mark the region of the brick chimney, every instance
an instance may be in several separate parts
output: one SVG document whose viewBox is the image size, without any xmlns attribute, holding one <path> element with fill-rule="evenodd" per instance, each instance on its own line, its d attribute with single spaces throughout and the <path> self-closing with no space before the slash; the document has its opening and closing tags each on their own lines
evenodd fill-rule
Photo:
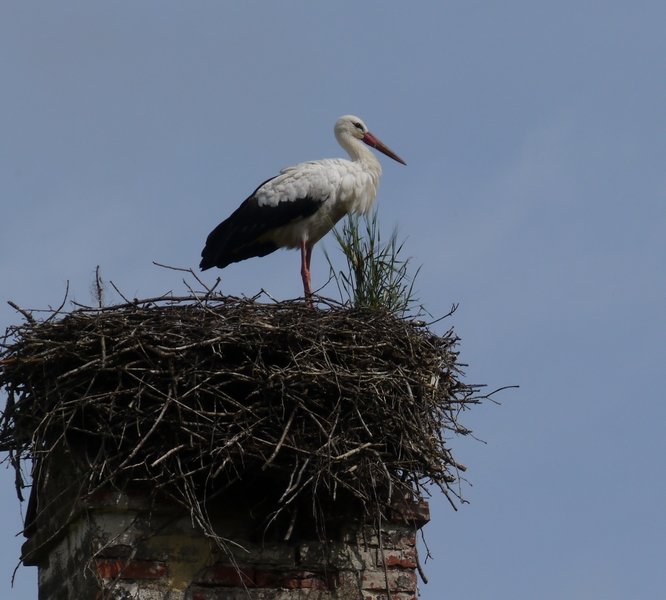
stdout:
<svg viewBox="0 0 666 600">
<path fill-rule="evenodd" d="M 289 540 L 265 536 L 243 499 L 237 497 L 215 502 L 211 514 L 216 530 L 227 539 L 224 550 L 194 525 L 192 516 L 167 498 L 157 500 L 149 492 L 101 491 L 85 500 L 67 498 L 65 483 L 85 477 L 69 458 L 62 455 L 41 466 L 42 490 L 34 488 L 31 496 L 23 555 L 24 564 L 38 566 L 39 600 L 130 600 L 293 600 L 304 598 L 323 600 L 414 600 L 417 594 L 417 564 L 416 533 L 429 519 L 427 502 L 405 502 L 391 510 L 390 516 L 379 527 L 354 520 L 348 512 L 327 514 L 316 535 L 308 535 L 307 530 L 295 530 Z"/>
</svg>

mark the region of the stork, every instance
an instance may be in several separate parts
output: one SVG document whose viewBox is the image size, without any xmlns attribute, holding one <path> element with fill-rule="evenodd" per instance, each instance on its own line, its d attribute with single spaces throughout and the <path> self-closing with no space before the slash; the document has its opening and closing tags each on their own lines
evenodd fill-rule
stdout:
<svg viewBox="0 0 666 600">
<path fill-rule="evenodd" d="M 334 129 L 336 139 L 349 155 L 350 159 L 327 159 L 305 162 L 283 169 L 280 174 L 264 182 L 225 220 L 208 235 L 200 264 L 201 271 L 214 267 L 223 268 L 232 263 L 269 254 L 281 247 L 299 248 L 301 256 L 301 274 L 306 304 L 312 306 L 310 267 L 313 246 L 344 216 L 351 213 L 367 213 L 374 202 L 382 169 L 379 161 L 366 145 L 374 148 L 405 166 L 404 161 L 371 133 L 361 119 L 352 115 L 344 115 L 337 120 Z"/>
</svg>

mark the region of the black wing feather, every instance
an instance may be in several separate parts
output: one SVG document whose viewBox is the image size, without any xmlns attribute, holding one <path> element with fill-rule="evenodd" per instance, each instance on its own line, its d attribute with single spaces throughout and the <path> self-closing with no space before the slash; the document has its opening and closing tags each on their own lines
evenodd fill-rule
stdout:
<svg viewBox="0 0 666 600">
<path fill-rule="evenodd" d="M 281 202 L 273 206 L 259 206 L 256 196 L 257 191 L 274 178 L 271 178 L 263 183 L 225 220 L 216 227 L 208 236 L 201 257 L 200 268 L 204 270 L 214 267 L 223 268 L 232 263 L 255 257 L 264 256 L 280 248 L 277 244 L 264 236 L 272 230 L 309 216 L 317 211 L 324 200 L 308 197 Z"/>
</svg>

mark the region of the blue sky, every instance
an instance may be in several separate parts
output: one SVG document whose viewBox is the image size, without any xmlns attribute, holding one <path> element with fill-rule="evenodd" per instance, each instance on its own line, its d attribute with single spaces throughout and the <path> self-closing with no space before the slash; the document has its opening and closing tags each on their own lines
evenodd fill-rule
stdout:
<svg viewBox="0 0 666 600">
<path fill-rule="evenodd" d="M 21 320 L 4 300 L 32 308 L 58 304 L 69 281 L 73 299 L 88 303 L 95 265 L 129 296 L 150 296 L 184 288 L 179 274 L 152 266 L 152 261 L 194 268 L 207 233 L 260 183 L 281 168 L 299 161 L 341 155 L 331 132 L 337 116 L 353 112 L 408 163 L 407 168 L 386 159 L 378 202 L 380 221 L 387 232 L 397 225 L 415 265 L 423 264 L 417 285 L 421 299 L 434 315 L 444 314 L 455 301 L 461 307 L 440 329 L 453 325 L 461 337 L 469 382 L 522 386 L 469 413 L 466 422 L 484 442 L 453 440 L 456 455 L 468 468 L 467 504 L 455 514 L 440 497 L 431 499 L 432 521 L 424 531 L 434 559 L 425 566 L 431 582 L 422 586 L 422 600 L 657 598 L 666 586 L 666 503 L 664 422 L 666 205 L 666 6 L 663 2 L 567 1 L 554 3 L 508 0 L 504 2 L 104 2 L 3 2 L 0 6 L 0 282 L 0 328 Z M 279 299 L 301 294 L 298 254 L 284 251 L 228 267 L 221 274 L 224 293 L 253 295 L 262 287 Z M 19 556 L 21 515 L 10 472 L 2 469 L 0 491 L 0 596 L 20 600 L 36 598 L 36 568 L 21 568 L 11 588 L 12 557 Z M 327 269 L 320 247 L 313 257 L 313 284 L 326 283 Z M 336 252 L 329 237 L 322 245 Z"/>
</svg>

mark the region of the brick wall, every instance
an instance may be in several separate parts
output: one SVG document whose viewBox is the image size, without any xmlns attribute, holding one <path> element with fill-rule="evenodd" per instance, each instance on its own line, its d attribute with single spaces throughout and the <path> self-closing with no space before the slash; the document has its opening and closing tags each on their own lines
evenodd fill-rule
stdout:
<svg viewBox="0 0 666 600">
<path fill-rule="evenodd" d="M 146 497 L 116 492 L 98 495 L 75 511 L 69 524 L 52 539 L 48 534 L 54 524 L 44 520 L 41 527 L 32 527 L 30 536 L 24 547 L 24 563 L 39 566 L 39 600 L 91 599 L 146 600 L 291 600 L 307 598 L 314 600 L 385 600 L 390 597 L 394 600 L 415 600 L 417 593 L 416 530 L 428 521 L 427 503 L 407 503 L 394 511 L 391 520 L 382 524 L 381 532 L 370 526 L 354 525 L 353 519 L 335 527 L 335 533 L 324 541 L 296 536 L 291 541 L 258 540 L 251 518 L 235 506 L 225 507 L 216 518 L 216 531 L 232 540 L 224 551 L 192 525 L 191 519 L 167 502 L 149 505 Z"/>
</svg>

